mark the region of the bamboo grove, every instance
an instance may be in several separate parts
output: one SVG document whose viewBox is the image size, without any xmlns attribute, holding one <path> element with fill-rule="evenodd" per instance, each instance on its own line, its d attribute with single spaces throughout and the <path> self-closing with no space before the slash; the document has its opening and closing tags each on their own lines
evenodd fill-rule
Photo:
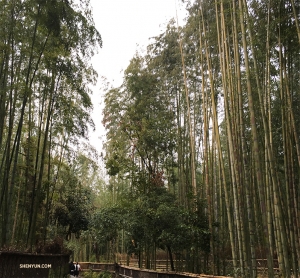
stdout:
<svg viewBox="0 0 300 278">
<path fill-rule="evenodd" d="M 69 229 L 69 234 L 79 232 L 71 225 L 69 226 L 70 219 L 63 216 L 72 211 L 72 205 L 76 207 L 75 215 L 86 214 L 86 210 L 80 210 L 80 206 L 84 201 L 86 205 L 91 192 L 83 186 L 88 179 L 92 180 L 93 161 L 92 155 L 84 154 L 79 149 L 87 135 L 89 128 L 94 126 L 89 113 L 92 108 L 89 85 L 95 81 L 96 74 L 90 64 L 90 60 L 95 50 L 102 45 L 101 36 L 95 28 L 90 10 L 89 1 L 43 0 L 0 0 L 0 173 L 0 220 L 1 250 L 37 251 L 38 246 L 50 239 L 63 235 L 58 228 L 58 223 L 63 223 L 64 229 Z M 76 223 L 77 228 L 83 230 L 82 223 Z M 86 201 L 82 200 L 80 195 L 85 195 Z M 86 152 L 91 152 L 90 148 L 86 147 Z"/>
<path fill-rule="evenodd" d="M 299 145 L 300 119 L 299 111 L 300 97 L 300 32 L 299 23 L 300 6 L 297 0 L 234 0 L 202 1 L 186 2 L 188 13 L 185 26 L 179 28 L 174 21 L 169 23 L 164 33 L 152 39 L 147 51 L 135 54 L 124 74 L 123 86 L 108 89 L 105 96 L 105 108 L 103 114 L 103 122 L 107 130 L 106 153 L 105 159 L 113 195 L 112 202 L 117 203 L 125 188 L 131 192 L 141 191 L 148 195 L 154 187 L 164 187 L 175 196 L 175 202 L 192 213 L 207 217 L 210 247 L 207 272 L 226 275 L 224 261 L 232 263 L 235 276 L 257 277 L 262 261 L 267 261 L 267 277 L 275 277 L 274 269 L 278 268 L 283 277 L 299 276 L 300 258 L 300 202 L 300 149 Z M 201 250 L 183 248 L 176 254 L 185 254 L 186 258 L 193 262 L 195 270 L 201 259 Z"/>
</svg>

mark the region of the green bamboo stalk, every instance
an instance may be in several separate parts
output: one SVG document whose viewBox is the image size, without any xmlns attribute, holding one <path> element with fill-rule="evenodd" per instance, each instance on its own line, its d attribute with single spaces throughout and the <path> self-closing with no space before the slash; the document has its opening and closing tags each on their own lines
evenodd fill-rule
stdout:
<svg viewBox="0 0 300 278">
<path fill-rule="evenodd" d="M 232 250 L 232 257 L 233 261 L 234 269 L 237 270 L 237 265 L 236 249 L 234 237 L 233 227 L 233 223 L 231 214 L 230 209 L 230 203 L 227 185 L 226 181 L 227 179 L 225 174 L 225 170 L 220 139 L 219 129 L 218 124 L 218 119 L 215 101 L 214 94 L 215 94 L 214 87 L 214 80 L 212 75 L 212 71 L 210 55 L 209 50 L 206 39 L 204 41 L 204 46 L 205 50 L 209 76 L 210 84 L 211 96 L 212 112 L 213 130 L 216 140 L 217 144 L 218 156 L 220 163 L 221 170 L 223 182 L 225 196 L 225 200 L 227 208 L 228 227 L 229 229 L 230 239 Z M 204 35 L 204 38 L 206 38 L 206 30 L 204 24 L 202 9 L 200 8 L 201 17 L 202 21 L 202 31 Z M 235 276 L 237 275 L 235 272 Z M 200 33 L 201 35 L 201 30 Z"/>
<path fill-rule="evenodd" d="M 177 22 L 177 27 L 179 44 L 180 50 L 181 58 L 183 73 L 185 91 L 187 110 L 187 116 L 189 132 L 190 145 L 191 159 L 191 170 L 192 186 L 193 194 L 196 201 L 197 191 L 196 173 L 195 156 L 195 143 L 194 134 L 191 117 L 191 113 L 189 95 L 189 91 L 187 83 L 187 78 L 185 64 L 183 49 L 182 45 L 182 41 L 179 30 L 178 23 L 178 19 Z"/>
</svg>

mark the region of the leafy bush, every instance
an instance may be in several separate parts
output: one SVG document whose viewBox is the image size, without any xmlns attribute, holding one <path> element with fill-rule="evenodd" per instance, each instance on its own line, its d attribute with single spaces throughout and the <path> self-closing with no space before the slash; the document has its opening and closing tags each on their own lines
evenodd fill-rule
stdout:
<svg viewBox="0 0 300 278">
<path fill-rule="evenodd" d="M 113 276 L 112 274 L 106 271 L 104 272 L 98 273 L 100 272 L 94 272 L 91 270 L 87 271 L 89 272 L 84 272 L 83 275 L 84 278 L 112 278 Z"/>
<path fill-rule="evenodd" d="M 114 276 L 110 273 L 105 271 L 106 272 L 101 272 L 99 278 L 111 278 Z"/>
</svg>

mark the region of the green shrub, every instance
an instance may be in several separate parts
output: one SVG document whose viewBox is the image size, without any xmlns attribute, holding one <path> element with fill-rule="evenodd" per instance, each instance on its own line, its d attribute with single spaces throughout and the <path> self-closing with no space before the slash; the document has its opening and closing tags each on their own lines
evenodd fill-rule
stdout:
<svg viewBox="0 0 300 278">
<path fill-rule="evenodd" d="M 101 272 L 99 276 L 99 278 L 111 278 L 114 276 L 109 272 L 108 272 L 104 271 L 106 272 Z"/>
<path fill-rule="evenodd" d="M 94 272 L 91 270 L 87 271 L 89 272 L 84 272 L 83 275 L 84 278 L 99 278 L 99 273 L 95 272 Z"/>
<path fill-rule="evenodd" d="M 106 272 L 94 272 L 91 270 L 87 271 L 89 272 L 84 272 L 83 275 L 84 278 L 111 278 L 114 276 L 110 273 L 105 271 Z"/>
</svg>

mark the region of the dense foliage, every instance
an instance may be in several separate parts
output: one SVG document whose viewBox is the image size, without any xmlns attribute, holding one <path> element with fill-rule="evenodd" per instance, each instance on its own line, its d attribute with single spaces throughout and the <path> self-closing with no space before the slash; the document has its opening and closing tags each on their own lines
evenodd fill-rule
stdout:
<svg viewBox="0 0 300 278">
<path fill-rule="evenodd" d="M 266 262 L 268 277 L 274 277 L 274 268 L 278 268 L 285 278 L 299 272 L 299 235 L 300 231 L 299 212 L 299 171 L 300 167 L 299 128 L 299 70 L 300 52 L 299 3 L 293 0 L 283 1 L 210 0 L 206 1 L 186 1 L 188 13 L 185 26 L 177 28 L 175 22 L 171 21 L 164 32 L 153 39 L 145 52 L 134 56 L 125 72 L 122 87 L 108 89 L 105 96 L 104 122 L 107 132 L 105 163 L 110 179 L 110 187 L 113 204 L 120 205 L 124 209 L 123 199 L 125 193 L 133 197 L 128 213 L 133 223 L 125 217 L 127 225 L 116 228 L 125 230 L 136 245 L 129 245 L 131 252 L 143 251 L 145 264 L 149 267 L 157 249 L 171 247 L 178 260 L 185 262 L 185 270 L 228 275 L 226 259 L 233 263 L 232 275 L 246 277 L 257 277 L 260 263 Z M 173 202 L 157 197 L 166 195 L 161 192 L 152 199 L 154 193 L 161 189 L 173 195 Z M 186 234 L 186 240 L 180 235 Z M 195 240 L 195 234 L 200 236 Z"/>
<path fill-rule="evenodd" d="M 90 116 L 92 107 L 89 84 L 94 83 L 97 75 L 90 64 L 90 59 L 103 40 L 94 25 L 88 0 L 7 0 L 0 2 L 0 177 L 0 224 L 1 248 L 35 251 L 54 250 L 48 239 L 55 239 L 53 244 L 65 239 L 65 246 L 72 250 L 76 259 L 117 261 L 125 253 L 128 264 L 131 258 L 137 258 L 140 267 L 156 268 L 157 257 L 167 254 L 171 269 L 176 270 L 248 277 L 257 277 L 264 262 L 268 277 L 275 277 L 274 268 L 278 268 L 284 278 L 299 275 L 300 263 L 300 201 L 299 89 L 300 85 L 300 51 L 299 2 L 292 0 L 279 0 L 261 1 L 251 0 L 185 1 L 188 14 L 185 26 L 177 27 L 175 21 L 170 21 L 164 32 L 153 38 L 145 51 L 134 56 L 125 71 L 122 86 L 105 91 L 103 122 L 107 132 L 103 156 L 108 176 L 106 180 L 100 179 L 96 151 L 86 143 L 89 128 L 94 126 Z"/>
<path fill-rule="evenodd" d="M 83 139 L 87 139 L 88 129 L 94 127 L 90 114 L 92 107 L 89 85 L 95 81 L 96 74 L 90 64 L 90 59 L 97 48 L 102 45 L 101 35 L 95 29 L 88 1 L 44 0 L 15 0 L 0 2 L 0 114 L 0 221 L 1 248 L 32 250 L 57 236 L 68 237 L 72 233 L 78 234 L 88 228 L 87 213 L 89 207 L 91 190 L 85 188 L 95 177 L 95 166 L 92 148 L 83 144 Z M 66 229 L 60 232 L 60 226 Z"/>
</svg>

